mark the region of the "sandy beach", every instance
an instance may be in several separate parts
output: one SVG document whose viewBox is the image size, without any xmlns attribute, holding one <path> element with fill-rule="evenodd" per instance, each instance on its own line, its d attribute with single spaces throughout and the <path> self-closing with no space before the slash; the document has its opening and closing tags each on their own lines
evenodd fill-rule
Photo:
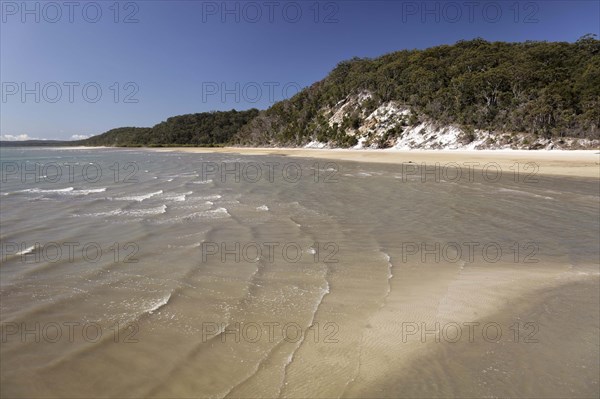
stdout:
<svg viewBox="0 0 600 399">
<path fill-rule="evenodd" d="M 510 173 L 516 171 L 518 166 L 520 173 L 531 173 L 549 175 L 594 178 L 600 178 L 600 150 L 550 151 L 502 150 L 387 150 L 316 149 L 298 148 L 245 148 L 239 147 L 207 148 L 174 147 L 151 149 L 157 151 L 195 153 L 234 153 L 244 155 L 277 155 L 295 157 L 376 163 L 396 164 L 409 163 L 424 164 L 429 167 L 434 167 L 436 163 L 442 166 L 452 167 L 454 162 L 462 167 L 471 167 L 475 169 L 482 169 L 493 163 L 497 164 L 503 172 Z"/>
</svg>

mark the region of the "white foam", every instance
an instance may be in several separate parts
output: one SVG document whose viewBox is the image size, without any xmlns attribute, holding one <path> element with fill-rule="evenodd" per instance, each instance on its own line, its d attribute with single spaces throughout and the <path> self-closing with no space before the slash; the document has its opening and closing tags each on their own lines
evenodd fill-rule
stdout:
<svg viewBox="0 0 600 399">
<path fill-rule="evenodd" d="M 269 209 L 267 205 L 263 205 L 256 208 L 256 209 L 260 211 L 269 211 Z"/>
<path fill-rule="evenodd" d="M 216 195 L 213 195 L 197 197 L 198 199 L 210 201 L 213 200 L 217 200 L 221 198 L 222 198 L 222 196 L 218 194 L 214 194 Z"/>
<path fill-rule="evenodd" d="M 227 209 L 223 207 L 219 207 L 221 208 L 216 208 L 218 209 L 208 211 L 208 212 L 216 214 L 226 215 L 230 216 Z"/>
<path fill-rule="evenodd" d="M 166 213 L 167 206 L 163 204 L 163 205 L 157 207 L 144 209 L 140 209 L 128 210 L 118 209 L 110 211 L 93 213 L 88 214 L 74 215 L 75 216 L 94 217 L 117 216 L 129 216 L 138 217 L 154 215 L 162 214 Z"/>
<path fill-rule="evenodd" d="M 30 253 L 32 253 L 35 248 L 35 246 L 31 246 L 23 250 L 16 253 L 16 255 L 24 255 Z"/>
<path fill-rule="evenodd" d="M 104 212 L 100 212 L 87 214 L 75 215 L 74 216 L 94 217 L 114 216 L 119 215 L 123 212 L 122 211 L 121 209 L 118 209 L 116 210 Z"/>
<path fill-rule="evenodd" d="M 152 314 L 156 311 L 165 306 L 169 301 L 171 297 L 171 293 L 170 293 L 165 297 L 152 304 L 152 306 L 147 311 L 147 313 Z"/>
<path fill-rule="evenodd" d="M 171 197 L 166 198 L 175 202 L 182 202 L 186 200 L 186 194 L 182 194 L 177 196 Z"/>
<path fill-rule="evenodd" d="M 76 196 L 83 195 L 87 195 L 95 193 L 105 192 L 107 188 L 89 189 L 75 189 L 72 187 L 61 189 L 43 189 L 35 188 L 22 190 L 18 192 L 23 192 L 39 194 L 48 194 L 69 195 Z"/>
<path fill-rule="evenodd" d="M 72 191 L 75 189 L 72 187 L 66 187 L 68 188 L 58 189 L 41 189 L 37 188 L 21 190 L 20 192 L 35 193 L 67 193 Z"/>
<path fill-rule="evenodd" d="M 139 216 L 156 215 L 166 213 L 167 206 L 163 204 L 163 205 L 153 208 L 142 209 L 136 210 L 129 210 L 121 211 L 121 213 L 120 214 L 132 216 Z"/>
<path fill-rule="evenodd" d="M 182 202 L 186 200 L 186 196 L 191 194 L 194 192 L 190 191 L 185 193 L 184 193 L 165 197 L 166 200 L 168 200 L 176 202 Z"/>
<path fill-rule="evenodd" d="M 96 189 L 80 189 L 72 191 L 71 193 L 77 195 L 88 195 L 88 194 L 104 192 L 108 189 L 106 188 L 100 188 Z"/>
<path fill-rule="evenodd" d="M 216 219 L 230 216 L 226 208 L 221 207 L 213 210 L 208 210 L 195 212 L 185 215 L 172 218 L 170 221 L 188 220 L 197 219 Z"/>
<path fill-rule="evenodd" d="M 135 196 L 120 197 L 115 199 L 117 200 L 134 201 L 141 202 L 147 199 L 154 197 L 154 196 L 162 194 L 164 192 L 161 190 L 147 194 L 143 194 Z"/>
</svg>

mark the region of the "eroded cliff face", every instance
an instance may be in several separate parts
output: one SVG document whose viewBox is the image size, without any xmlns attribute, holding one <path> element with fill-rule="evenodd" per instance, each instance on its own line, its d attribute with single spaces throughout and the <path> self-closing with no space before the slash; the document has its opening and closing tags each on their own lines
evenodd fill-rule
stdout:
<svg viewBox="0 0 600 399">
<path fill-rule="evenodd" d="M 373 100 L 373 95 L 366 90 L 356 95 L 349 96 L 332 107 L 323 108 L 319 111 L 331 128 L 343 129 L 343 133 L 356 138 L 356 144 L 351 148 L 358 149 L 366 149 L 391 148 L 404 150 L 409 149 L 529 149 L 596 149 L 600 147 L 600 140 L 594 140 L 568 137 L 556 138 L 546 138 L 527 133 L 489 131 L 478 129 L 471 130 L 455 125 L 444 125 L 430 119 L 422 120 L 408 107 L 395 101 L 391 101 L 379 104 L 374 110 L 369 110 L 368 101 Z M 304 146 L 310 148 L 336 148 L 335 143 L 318 141 L 314 139 Z"/>
</svg>

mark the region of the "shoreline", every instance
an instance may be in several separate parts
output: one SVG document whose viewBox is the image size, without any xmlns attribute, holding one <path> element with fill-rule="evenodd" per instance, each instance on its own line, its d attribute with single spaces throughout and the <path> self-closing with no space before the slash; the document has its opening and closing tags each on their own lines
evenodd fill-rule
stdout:
<svg viewBox="0 0 600 399">
<path fill-rule="evenodd" d="M 172 152 L 202 154 L 215 153 L 246 155 L 271 155 L 339 161 L 386 164 L 395 164 L 412 163 L 417 165 L 450 167 L 457 166 L 482 170 L 487 164 L 492 168 L 489 173 L 493 173 L 493 167 L 507 173 L 514 173 L 517 169 L 524 174 L 569 177 L 600 179 L 600 150 L 515 150 L 509 149 L 487 150 L 470 150 L 456 149 L 428 150 L 418 149 L 406 150 L 384 149 L 336 149 L 256 147 L 112 147 L 102 146 L 36 147 L 22 147 L 23 148 L 46 148 L 75 150 L 102 149 L 142 150 L 160 152 Z M 537 169 L 533 167 L 527 163 L 536 163 Z"/>
<path fill-rule="evenodd" d="M 205 153 L 218 153 L 248 155 L 273 155 L 341 161 L 392 164 L 412 163 L 430 166 L 438 164 L 449 167 L 456 166 L 455 163 L 462 167 L 471 167 L 475 169 L 481 169 L 487 164 L 495 163 L 504 171 L 514 171 L 517 163 L 522 173 L 533 172 L 532 166 L 526 163 L 534 163 L 539 166 L 535 174 L 569 177 L 579 177 L 600 179 L 600 150 L 555 150 L 551 151 L 533 150 L 369 150 L 335 149 L 283 148 L 231 147 L 161 147 L 144 149 L 158 152 Z"/>
</svg>

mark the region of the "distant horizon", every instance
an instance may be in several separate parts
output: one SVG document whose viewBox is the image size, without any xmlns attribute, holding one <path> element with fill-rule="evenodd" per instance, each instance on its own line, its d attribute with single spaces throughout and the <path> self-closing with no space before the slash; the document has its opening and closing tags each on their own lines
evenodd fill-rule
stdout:
<svg viewBox="0 0 600 399">
<path fill-rule="evenodd" d="M 33 2 L 23 11 L 19 2 L 2 2 L 0 66 L 2 93 L 0 117 L 0 140 L 78 140 L 122 126 L 150 127 L 174 115 L 228 110 L 267 109 L 273 104 L 324 78 L 339 62 L 353 58 L 375 58 L 397 51 L 428 48 L 481 38 L 491 42 L 523 42 L 527 41 L 572 42 L 587 34 L 598 34 L 599 3 L 589 1 L 522 2 L 515 8 L 513 3 L 483 1 L 473 9 L 462 3 L 424 2 L 281 2 L 281 10 L 271 10 L 265 2 L 253 3 L 262 8 L 255 11 L 242 2 L 186 2 L 143 1 L 120 3 L 121 10 L 111 9 L 108 3 L 84 3 L 80 9 L 58 11 L 44 4 Z"/>
</svg>

